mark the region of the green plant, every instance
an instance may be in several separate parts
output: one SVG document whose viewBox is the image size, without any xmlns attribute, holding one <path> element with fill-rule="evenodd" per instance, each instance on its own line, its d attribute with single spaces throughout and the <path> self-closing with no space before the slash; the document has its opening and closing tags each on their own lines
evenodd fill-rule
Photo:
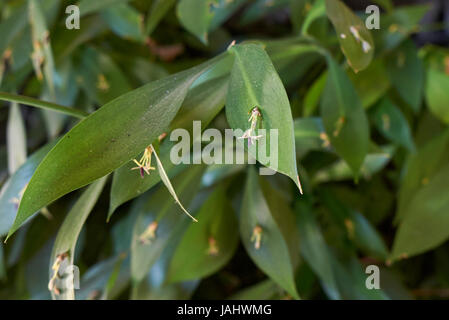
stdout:
<svg viewBox="0 0 449 320">
<path fill-rule="evenodd" d="M 448 216 L 449 114 L 449 50 L 430 45 L 418 49 L 411 37 L 429 6 L 394 7 L 390 1 L 375 1 L 384 7 L 378 30 L 368 30 L 365 25 L 366 14 L 357 14 L 340 0 L 228 1 L 222 0 L 80 1 L 80 30 L 65 28 L 67 1 L 14 0 L 0 4 L 0 100 L 11 102 L 0 121 L 7 124 L 6 142 L 0 150 L 3 157 L 0 200 L 0 234 L 7 241 L 0 245 L 0 297 L 4 298 L 105 299 L 176 299 L 196 297 L 263 299 L 273 298 L 386 299 L 421 297 L 419 289 L 431 289 L 435 296 L 449 281 L 444 267 L 447 263 Z M 243 129 L 249 155 L 257 159 L 257 164 L 174 164 L 171 156 L 177 142 L 169 140 L 170 132 L 179 128 L 195 135 L 195 121 L 201 121 L 202 129 Z M 82 278 L 79 290 L 59 287 L 57 273 L 66 264 L 78 265 Z M 262 37 L 252 25 L 288 7 L 290 22 L 266 29 Z M 367 290 L 365 264 L 381 266 L 381 290 Z M 263 144 L 278 155 L 276 163 L 257 152 Z M 278 172 L 274 175 L 257 175 L 263 166 Z M 18 104 L 36 107 L 21 114 Z"/>
</svg>

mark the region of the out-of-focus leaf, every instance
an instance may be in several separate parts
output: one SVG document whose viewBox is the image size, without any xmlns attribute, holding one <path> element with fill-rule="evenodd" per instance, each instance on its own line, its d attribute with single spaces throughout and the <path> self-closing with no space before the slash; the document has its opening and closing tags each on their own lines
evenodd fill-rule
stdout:
<svg viewBox="0 0 449 320">
<path fill-rule="evenodd" d="M 427 70 L 426 93 L 425 91 L 427 105 L 433 114 L 444 123 L 449 123 L 449 75 L 433 68 L 429 67 Z"/>
<path fill-rule="evenodd" d="M 383 169 L 390 161 L 396 149 L 392 146 L 385 146 L 378 151 L 368 154 L 365 159 L 360 169 L 360 173 L 364 179 L 370 180 L 371 176 Z M 329 166 L 319 170 L 314 177 L 313 180 L 314 183 L 321 183 L 331 181 L 339 181 L 353 178 L 353 172 L 346 162 L 342 161 L 337 161 L 337 162 Z"/>
<path fill-rule="evenodd" d="M 334 299 L 340 299 L 337 283 L 332 267 L 331 260 L 333 258 L 326 243 L 316 220 L 310 207 L 302 201 L 297 201 L 296 214 L 298 227 L 300 235 L 301 254 L 314 271 L 319 277 L 322 283 L 324 289 L 329 298 Z"/>
<path fill-rule="evenodd" d="M 366 69 L 371 62 L 374 54 L 374 42 L 370 32 L 366 27 L 364 22 L 357 16 L 340 0 L 326 0 L 326 12 L 334 27 L 343 52 L 344 53 L 351 68 L 356 72 Z"/>
<path fill-rule="evenodd" d="M 153 1 L 151 9 L 149 14 L 147 18 L 145 30 L 147 36 L 150 36 L 152 33 L 156 28 L 159 23 L 167 13 L 174 5 L 177 2 L 174 0 L 156 0 L 154 1 Z"/>
<path fill-rule="evenodd" d="M 228 299 L 232 300 L 270 300 L 280 296 L 280 289 L 278 285 L 274 282 L 272 280 L 268 279 L 254 285 L 248 288 L 242 290 L 233 295 Z"/>
<path fill-rule="evenodd" d="M 0 193 L 0 235 L 3 236 L 7 234 L 13 223 L 16 216 L 18 205 L 24 190 L 31 178 L 38 165 L 55 144 L 58 141 L 54 141 L 49 143 L 30 156 L 26 161 L 7 181 L 3 186 Z"/>
<path fill-rule="evenodd" d="M 366 109 L 370 107 L 385 95 L 390 86 L 390 82 L 388 80 L 388 76 L 386 69 L 382 60 L 376 59 L 364 70 L 356 74 L 350 71 L 349 70 L 348 75 L 352 82 L 361 100 L 363 107 Z"/>
<path fill-rule="evenodd" d="M 387 70 L 392 84 L 396 89 L 402 98 L 412 109 L 415 113 L 419 112 L 422 103 L 424 82 L 424 68 L 422 60 L 418 56 L 417 48 L 412 40 L 407 40 L 390 56 L 386 59 L 387 63 Z"/>
<path fill-rule="evenodd" d="M 107 9 L 102 12 L 102 16 L 113 32 L 117 34 L 117 35 L 126 39 L 130 39 L 142 42 L 146 39 L 143 32 L 143 18 L 136 9 L 125 3 L 121 3 L 116 5 L 108 7 Z"/>
<path fill-rule="evenodd" d="M 6 279 L 6 267 L 4 254 L 4 250 L 3 243 L 0 243 L 0 281 L 2 281 Z"/>
<path fill-rule="evenodd" d="M 449 210 L 449 199 L 447 195 L 449 192 L 449 186 L 448 182 L 449 176 L 449 166 L 447 165 L 438 171 L 430 182 L 417 191 L 416 193 L 404 207 L 407 213 L 402 220 L 395 238 L 391 259 L 395 260 L 412 256 L 425 252 L 441 244 L 449 238 L 449 217 L 447 213 Z"/>
<path fill-rule="evenodd" d="M 259 268 L 295 298 L 299 298 L 295 284 L 294 278 L 295 262 L 298 253 L 294 246 L 298 246 L 298 240 L 291 230 L 286 230 L 288 225 L 288 229 L 294 228 L 294 218 L 293 214 L 285 203 L 283 203 L 283 199 L 277 195 L 275 190 L 270 188 L 269 193 L 264 192 L 259 184 L 261 182 L 256 172 L 251 166 L 248 171 L 248 174 L 240 216 L 240 235 L 245 248 L 251 258 Z M 267 196 L 269 196 L 271 201 L 268 201 Z"/>
<path fill-rule="evenodd" d="M 95 1 L 87 0 L 80 0 L 79 4 L 78 4 L 80 12 L 80 16 L 83 16 L 88 14 L 92 14 L 97 12 L 117 5 L 117 4 L 124 3 L 128 2 L 130 0 L 99 0 Z"/>
<path fill-rule="evenodd" d="M 227 90 L 227 78 L 219 78 L 219 79 L 208 81 L 192 89 L 187 96 L 178 114 L 173 121 L 171 125 L 172 129 L 182 128 L 187 130 L 192 133 L 194 120 L 199 121 L 204 129 L 222 108 L 223 108 Z M 154 173 L 146 176 L 142 179 L 131 168 L 135 166 L 133 163 L 127 163 L 116 171 L 114 175 L 111 191 L 111 200 L 109 212 L 110 217 L 116 208 L 125 202 L 141 194 L 153 186 L 160 181 L 160 176 Z M 162 142 L 158 153 L 167 173 L 170 178 L 176 175 L 183 168 L 183 164 L 174 165 L 170 159 L 171 149 L 176 144 L 166 137 Z"/>
<path fill-rule="evenodd" d="M 279 0 L 275 1 L 267 0 L 256 0 L 245 10 L 240 19 L 240 25 L 247 25 L 254 22 L 270 13 L 270 12 L 274 12 L 280 9 L 288 6 L 290 0 Z"/>
<path fill-rule="evenodd" d="M 169 268 L 168 281 L 175 282 L 197 279 L 205 277 L 215 272 L 224 266 L 232 257 L 237 247 L 238 241 L 238 235 L 237 220 L 226 196 L 225 188 L 220 187 L 212 193 L 203 205 L 197 215 L 199 222 L 190 225 L 176 249 L 175 253 Z"/>
<path fill-rule="evenodd" d="M 304 99 L 304 116 L 307 117 L 312 115 L 315 111 L 319 104 L 320 99 L 326 85 L 327 79 L 327 72 L 324 72 L 312 85 L 309 89 Z"/>
<path fill-rule="evenodd" d="M 160 187 L 155 194 L 150 194 L 138 198 L 131 209 L 139 211 L 139 215 L 134 226 L 132 243 L 131 248 L 131 275 L 134 282 L 138 283 L 147 275 L 151 267 L 161 254 L 172 236 L 172 232 L 183 220 L 183 215 L 177 204 L 175 204 L 171 196 L 164 187 Z M 204 167 L 195 165 L 173 179 L 173 183 L 178 193 L 180 201 L 188 207 L 196 192 L 200 184 L 201 177 L 204 171 Z M 152 233 L 145 233 L 152 225 L 156 228 Z"/>
<path fill-rule="evenodd" d="M 320 150 L 326 147 L 325 133 L 324 128 L 322 122 L 320 118 L 299 118 L 294 120 L 294 127 L 296 148 L 296 152 L 301 155 L 303 155 L 312 150 Z"/>
<path fill-rule="evenodd" d="M 7 143 L 8 165 L 8 169 L 11 176 L 25 161 L 27 157 L 26 134 L 25 128 L 20 109 L 19 105 L 14 102 L 11 104 L 7 126 Z"/>
<path fill-rule="evenodd" d="M 399 191 L 398 208 L 396 214 L 396 221 L 400 221 L 407 216 L 409 211 L 407 208 L 412 200 L 421 188 L 425 187 L 429 183 L 438 176 L 438 172 L 447 164 L 447 159 L 449 159 L 449 130 L 445 130 L 442 134 L 433 139 L 422 147 L 418 149 L 417 153 L 411 154 L 406 166 L 406 173 Z"/>
<path fill-rule="evenodd" d="M 306 5 L 305 9 L 307 10 L 307 14 L 302 25 L 301 32 L 303 34 L 307 34 L 309 29 L 314 21 L 326 15 L 326 10 L 325 1 L 323 0 L 317 0 L 316 2 L 315 0 L 309 9 Z"/>
<path fill-rule="evenodd" d="M 231 128 L 248 132 L 252 136 L 260 134 L 260 129 L 265 129 L 266 136 L 262 136 L 258 141 L 248 147 L 248 152 L 263 165 L 288 176 L 294 181 L 302 194 L 302 190 L 297 170 L 296 161 L 293 123 L 289 100 L 283 85 L 267 54 L 261 46 L 256 44 L 234 45 L 230 50 L 235 56 L 226 102 L 226 116 Z M 255 106 L 261 115 L 256 116 L 256 130 L 247 129 L 252 125 L 248 120 L 253 113 Z M 277 157 L 277 163 L 270 163 L 270 157 Z M 263 157 L 259 149 L 264 150 L 267 157 Z M 276 151 L 272 146 L 276 146 L 276 138 L 278 146 Z M 272 132 L 271 129 L 277 129 L 277 131 Z"/>
<path fill-rule="evenodd" d="M 94 182 L 85 190 L 67 215 L 59 230 L 54 243 L 49 266 L 49 279 L 51 279 L 56 271 L 51 269 L 57 258 L 64 254 L 68 254 L 69 265 L 73 265 L 74 261 L 76 243 L 82 228 L 88 216 L 95 205 L 108 177 L 106 176 Z M 58 295 L 52 292 L 53 299 L 60 300 L 75 300 L 75 295 L 74 288 L 67 288 Z"/>
<path fill-rule="evenodd" d="M 215 0 L 180 0 L 177 6 L 177 14 L 178 18 L 181 23 L 188 31 L 192 33 L 197 37 L 206 45 L 208 41 L 208 33 L 213 16 L 213 7 L 215 4 Z"/>
<path fill-rule="evenodd" d="M 117 98 L 104 106 L 80 122 L 63 137 L 47 156 L 36 171 L 23 196 L 15 222 L 10 231 L 9 236 L 30 216 L 38 210 L 67 193 L 77 189 L 109 173 L 135 157 L 158 137 L 168 126 L 173 119 L 181 105 L 192 83 L 217 60 L 217 58 L 193 68 L 141 87 Z"/>
<path fill-rule="evenodd" d="M 336 62 L 328 55 L 327 58 L 329 68 L 326 87 L 321 102 L 321 115 L 325 129 L 331 144 L 339 155 L 346 161 L 357 177 L 369 148 L 369 125 L 365 112 L 358 96 L 351 82 L 346 74 Z"/>
<path fill-rule="evenodd" d="M 415 147 L 411 133 L 410 127 L 407 120 L 398 107 L 393 104 L 388 98 L 384 98 L 379 105 L 375 110 L 374 120 L 377 128 L 385 137 L 393 142 L 398 144 L 406 148 L 411 151 L 415 151 Z"/>
</svg>

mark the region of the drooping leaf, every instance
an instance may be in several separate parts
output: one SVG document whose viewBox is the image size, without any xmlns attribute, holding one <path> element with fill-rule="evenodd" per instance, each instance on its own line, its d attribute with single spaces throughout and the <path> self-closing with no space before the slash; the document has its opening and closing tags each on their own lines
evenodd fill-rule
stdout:
<svg viewBox="0 0 449 320">
<path fill-rule="evenodd" d="M 260 130 L 251 131 L 248 119 L 256 107 L 261 115 L 256 117 L 258 129 L 266 129 L 265 136 L 263 136 L 248 148 L 249 153 L 262 164 L 291 178 L 302 193 L 296 164 L 293 121 L 289 101 L 284 87 L 268 56 L 262 47 L 256 44 L 234 45 L 230 50 L 235 56 L 226 102 L 226 116 L 231 128 L 246 131 L 250 131 L 250 135 L 259 135 Z"/>
<path fill-rule="evenodd" d="M 189 88 L 194 81 L 218 59 L 216 58 L 201 65 L 166 78 L 146 85 L 121 96 L 107 104 L 80 122 L 63 137 L 40 165 L 30 182 L 21 201 L 17 218 L 9 234 L 11 235 L 31 214 L 67 193 L 77 189 L 109 173 L 135 157 L 158 137 L 168 126 L 175 116 L 185 97 Z"/>
<path fill-rule="evenodd" d="M 143 195 L 136 200 L 131 210 L 137 210 L 139 214 L 134 225 L 131 249 L 131 275 L 134 282 L 138 283 L 147 275 L 151 267 L 159 257 L 176 230 L 185 218 L 180 209 L 164 186 L 161 186 L 154 194 Z M 173 179 L 173 184 L 177 191 L 180 201 L 188 207 L 195 194 L 200 183 L 201 177 L 204 171 L 204 166 L 195 165 Z M 153 225 L 153 234 L 144 232 Z"/>
<path fill-rule="evenodd" d="M 1 190 L 0 195 L 0 236 L 5 236 L 13 224 L 17 211 L 20 200 L 24 190 L 39 164 L 46 155 L 56 143 L 58 141 L 53 141 L 44 146 L 30 156 L 22 166 L 6 181 Z"/>
<path fill-rule="evenodd" d="M 238 237 L 237 220 L 226 196 L 225 189 L 220 187 L 212 193 L 203 205 L 197 215 L 199 222 L 190 225 L 177 247 L 169 268 L 168 281 L 172 282 L 176 282 L 203 278 L 215 272 L 224 266 L 232 257 L 237 247 L 238 241 Z"/>
<path fill-rule="evenodd" d="M 410 127 L 405 117 L 398 107 L 393 104 L 388 98 L 384 98 L 380 103 L 378 107 L 376 107 L 374 117 L 376 126 L 381 133 L 388 139 L 406 148 L 411 151 L 415 151 L 415 147 L 411 133 Z"/>
<path fill-rule="evenodd" d="M 49 267 L 49 280 L 53 277 L 55 271 L 51 269 L 59 255 L 67 254 L 68 256 L 69 265 L 73 265 L 74 261 L 76 243 L 82 228 L 88 216 L 92 210 L 104 186 L 107 179 L 107 176 L 94 182 L 85 190 L 67 215 L 57 234 L 53 247 Z M 52 292 L 53 299 L 60 300 L 71 300 L 75 299 L 75 293 L 74 288 L 69 287 L 58 295 Z"/>
<path fill-rule="evenodd" d="M 437 172 L 430 182 L 416 192 L 404 208 L 407 212 L 401 221 L 395 239 L 391 259 L 394 260 L 410 257 L 432 249 L 441 244 L 449 238 L 449 218 L 447 213 L 449 210 L 449 199 L 447 195 L 449 191 L 449 186 L 448 182 L 449 176 L 449 166 L 447 165 Z"/>
<path fill-rule="evenodd" d="M 348 77 L 338 64 L 330 57 L 330 56 L 326 56 L 329 68 L 326 87 L 321 100 L 321 115 L 326 132 L 331 144 L 339 155 L 345 160 L 353 171 L 355 176 L 357 176 L 366 156 L 369 146 L 369 127 L 368 120 L 360 100 L 351 82 Z"/>
<path fill-rule="evenodd" d="M 249 167 L 248 174 L 240 216 L 240 235 L 245 248 L 251 258 L 257 266 L 291 295 L 295 298 L 299 298 L 295 284 L 294 278 L 295 262 L 297 258 L 297 251 L 298 242 L 295 234 L 287 231 L 285 227 L 294 228 L 294 216 L 282 198 L 275 194 L 275 190 L 270 188 L 270 195 L 263 191 L 260 185 L 260 181 L 255 170 Z M 269 203 L 266 198 L 267 195 L 271 197 L 271 201 Z"/>
<path fill-rule="evenodd" d="M 26 134 L 24 122 L 21 113 L 19 105 L 14 102 L 11 104 L 7 126 L 7 143 L 8 165 L 8 169 L 10 176 L 26 161 L 27 155 Z"/>
<path fill-rule="evenodd" d="M 339 42 L 349 64 L 356 73 L 368 67 L 374 55 L 374 43 L 370 32 L 366 27 L 364 22 L 358 17 L 340 0 L 326 0 L 326 12 L 336 31 Z"/>
</svg>

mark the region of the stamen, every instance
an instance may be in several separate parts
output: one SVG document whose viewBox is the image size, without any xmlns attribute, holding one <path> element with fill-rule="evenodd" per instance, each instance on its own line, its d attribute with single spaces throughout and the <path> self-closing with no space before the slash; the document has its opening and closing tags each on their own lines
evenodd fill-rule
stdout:
<svg viewBox="0 0 449 320">
<path fill-rule="evenodd" d="M 158 225 L 159 224 L 155 221 L 153 221 L 153 222 L 149 224 L 147 228 L 139 237 L 139 239 L 140 243 L 145 244 L 150 244 L 152 240 L 154 240 L 156 237 L 156 233 L 155 235 Z"/>
<path fill-rule="evenodd" d="M 254 242 L 254 246 L 257 251 L 260 248 L 262 235 L 262 231 L 263 231 L 261 227 L 259 226 L 255 226 L 253 230 L 253 232 L 252 236 L 250 240 L 252 242 Z"/>
</svg>

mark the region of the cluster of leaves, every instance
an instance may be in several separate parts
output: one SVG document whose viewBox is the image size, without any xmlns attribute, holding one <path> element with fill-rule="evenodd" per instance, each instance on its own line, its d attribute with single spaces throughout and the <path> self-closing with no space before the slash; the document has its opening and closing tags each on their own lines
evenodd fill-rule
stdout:
<svg viewBox="0 0 449 320">
<path fill-rule="evenodd" d="M 13 0 L 0 2 L 0 99 L 5 101 L 0 121 L 6 124 L 6 141 L 1 148 L 0 236 L 8 240 L 0 245 L 0 298 L 108 299 L 121 298 L 144 299 L 226 298 L 242 299 L 298 298 L 360 299 L 389 299 L 438 296 L 449 281 L 445 266 L 449 263 L 448 245 L 443 243 L 449 238 L 449 187 L 445 175 L 449 173 L 449 50 L 431 45 L 418 49 L 411 38 L 429 7 L 415 5 L 395 8 L 389 0 L 376 1 L 383 9 L 378 30 L 368 30 L 365 25 L 366 13 L 355 13 L 340 0 L 152 0 L 79 0 L 80 30 L 67 30 L 65 9 L 69 2 L 49 0 Z M 277 166 L 260 157 L 250 145 L 247 152 L 258 160 L 258 165 L 174 165 L 169 158 L 175 142 L 163 137 L 179 127 L 192 132 L 194 119 L 216 129 L 248 129 L 248 112 L 256 106 L 261 113 L 260 124 L 263 129 L 279 129 L 279 161 Z M 56 287 L 55 275 L 63 262 L 78 266 L 81 272 L 80 290 Z M 368 290 L 365 285 L 367 263 L 381 267 L 381 290 Z M 142 178 L 133 168 L 145 149 L 152 152 L 154 169 Z M 276 176 L 259 176 L 256 168 L 265 166 L 277 170 Z M 183 211 L 199 221 L 194 223 Z M 265 139 L 269 150 L 271 136 Z"/>
</svg>

